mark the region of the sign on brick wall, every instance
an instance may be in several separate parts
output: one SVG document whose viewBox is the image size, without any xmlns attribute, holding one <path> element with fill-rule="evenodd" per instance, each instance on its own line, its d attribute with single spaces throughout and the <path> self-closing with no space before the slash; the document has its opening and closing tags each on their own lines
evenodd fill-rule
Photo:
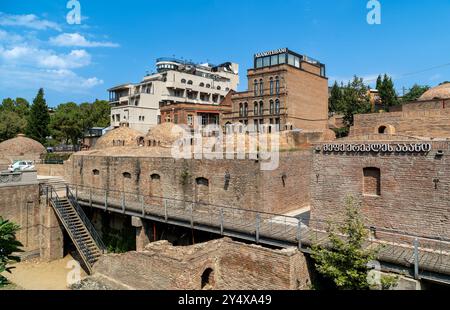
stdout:
<svg viewBox="0 0 450 310">
<path fill-rule="evenodd" d="M 319 149 L 325 153 L 337 152 L 338 153 L 427 153 L 431 151 L 432 147 L 431 143 L 379 143 L 345 144 L 325 144 Z"/>
</svg>

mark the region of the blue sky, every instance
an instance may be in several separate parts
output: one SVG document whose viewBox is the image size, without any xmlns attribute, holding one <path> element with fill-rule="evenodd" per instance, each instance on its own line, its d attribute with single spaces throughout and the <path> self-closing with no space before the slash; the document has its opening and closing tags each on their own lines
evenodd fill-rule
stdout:
<svg viewBox="0 0 450 310">
<path fill-rule="evenodd" d="M 81 25 L 69 25 L 65 17 L 70 10 L 66 8 L 67 0 L 0 0 L 0 98 L 21 96 L 31 101 L 39 87 L 45 87 L 47 101 L 50 106 L 69 101 L 81 102 L 108 98 L 106 88 L 126 82 L 138 82 L 147 72 L 153 72 L 156 57 L 173 55 L 198 62 L 218 63 L 232 61 L 240 64 L 241 90 L 246 89 L 246 70 L 251 66 L 253 53 L 284 47 L 306 54 L 326 64 L 330 83 L 335 80 L 347 80 L 355 74 L 366 78 L 370 84 L 379 73 L 387 73 L 393 76 L 396 88 L 409 87 L 415 82 L 432 86 L 450 78 L 450 2 L 446 0 L 421 1 L 417 0 L 380 0 L 382 17 L 381 25 L 369 25 L 366 20 L 368 0 L 225 0 L 131 0 L 125 1 L 81 0 Z"/>
</svg>

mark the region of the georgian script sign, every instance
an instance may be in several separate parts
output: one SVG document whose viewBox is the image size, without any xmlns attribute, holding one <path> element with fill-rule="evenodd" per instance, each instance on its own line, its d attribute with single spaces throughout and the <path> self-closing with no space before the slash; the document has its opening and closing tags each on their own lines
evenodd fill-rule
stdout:
<svg viewBox="0 0 450 310">
<path fill-rule="evenodd" d="M 342 153 L 347 152 L 380 153 L 427 153 L 431 151 L 432 147 L 431 143 L 398 143 L 394 144 L 384 143 L 364 143 L 362 144 L 325 144 L 322 146 L 322 150 L 324 153 L 331 152 L 340 152 Z"/>
<path fill-rule="evenodd" d="M 257 58 L 267 56 L 279 54 L 285 53 L 287 52 L 287 48 L 283 48 L 275 50 L 264 52 L 263 52 L 255 54 L 256 59 Z"/>
</svg>

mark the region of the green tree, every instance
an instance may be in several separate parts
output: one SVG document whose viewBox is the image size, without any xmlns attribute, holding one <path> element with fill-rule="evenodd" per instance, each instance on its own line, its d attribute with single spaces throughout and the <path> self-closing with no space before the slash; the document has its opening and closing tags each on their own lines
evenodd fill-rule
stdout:
<svg viewBox="0 0 450 310">
<path fill-rule="evenodd" d="M 23 133 L 26 127 L 27 123 L 25 118 L 21 117 L 16 113 L 12 111 L 2 111 L 0 114 L 0 142 L 6 140 L 16 137 L 19 133 Z"/>
<path fill-rule="evenodd" d="M 44 96 L 44 91 L 41 87 L 38 92 L 38 93 L 34 100 L 30 110 L 30 114 L 28 118 L 27 133 L 29 137 L 38 141 L 43 144 L 46 142 L 46 138 L 49 134 L 49 130 L 48 126 L 50 121 L 50 118 L 47 105 Z"/>
<path fill-rule="evenodd" d="M 329 112 L 341 112 L 343 108 L 339 105 L 342 103 L 342 90 L 339 86 L 336 80 L 331 89 L 329 100 Z"/>
<path fill-rule="evenodd" d="M 371 105 L 369 95 L 369 88 L 364 84 L 363 79 L 356 76 L 355 75 L 353 80 L 347 84 L 347 86 L 343 88 L 343 92 L 340 106 L 342 107 L 342 111 L 344 115 L 344 121 L 347 127 L 353 126 L 355 114 L 369 113 L 371 110 Z"/>
<path fill-rule="evenodd" d="M 18 98 L 15 99 L 15 112 L 18 113 L 19 116 L 26 119 L 29 115 L 30 111 L 30 107 L 29 103 L 26 99 L 18 97 Z"/>
<path fill-rule="evenodd" d="M 20 261 L 19 257 L 13 255 L 13 253 L 21 252 L 23 251 L 19 248 L 23 245 L 18 241 L 16 239 L 16 233 L 20 228 L 19 226 L 11 222 L 0 217 L 0 282 L 0 286 L 6 285 L 8 282 L 5 277 L 1 275 L 4 271 L 11 273 L 12 267 L 8 265 L 14 262 Z"/>
<path fill-rule="evenodd" d="M 417 100 L 419 97 L 423 95 L 426 91 L 430 89 L 430 87 L 425 85 L 421 86 L 423 85 L 414 84 L 404 96 L 403 95 L 402 101 L 403 103 Z"/>
<path fill-rule="evenodd" d="M 83 130 L 82 125 L 83 120 L 82 119 L 79 106 L 73 102 L 67 102 L 69 103 L 60 104 L 55 110 L 51 118 L 49 127 L 53 138 L 58 140 L 63 141 L 68 145 L 70 140 L 74 145 L 78 144 L 78 139 L 82 137 Z"/>
<path fill-rule="evenodd" d="M 381 76 L 378 77 L 377 82 L 377 90 L 378 88 L 380 98 L 385 110 L 388 111 L 390 106 L 394 106 L 399 104 L 399 102 L 394 86 L 394 84 L 391 77 L 390 77 L 386 74 L 385 73 L 381 82 Z"/>
<path fill-rule="evenodd" d="M 359 205 L 355 203 L 353 198 L 350 195 L 346 200 L 346 217 L 344 222 L 336 228 L 330 225 L 328 232 L 328 236 L 330 243 L 330 247 L 324 247 L 313 244 L 311 255 L 315 262 L 315 266 L 320 274 L 332 280 L 338 289 L 369 289 L 370 285 L 368 281 L 368 263 L 375 258 L 376 251 L 372 250 L 365 250 L 364 243 L 368 237 L 368 232 L 363 223 L 362 217 L 359 212 Z"/>
<path fill-rule="evenodd" d="M 381 75 L 379 75 L 376 82 L 376 88 L 377 90 L 381 89 L 383 84 L 383 80 Z"/>
</svg>

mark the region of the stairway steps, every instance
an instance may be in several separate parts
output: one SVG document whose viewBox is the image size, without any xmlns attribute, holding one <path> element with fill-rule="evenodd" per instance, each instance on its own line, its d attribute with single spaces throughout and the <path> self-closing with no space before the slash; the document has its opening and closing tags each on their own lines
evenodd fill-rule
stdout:
<svg viewBox="0 0 450 310">
<path fill-rule="evenodd" d="M 58 195 L 66 195 L 66 191 L 61 188 L 67 185 L 64 184 L 59 184 L 56 182 L 53 188 L 52 188 L 54 196 L 56 192 L 56 197 L 51 200 L 51 206 L 57 210 L 58 216 L 67 228 L 72 239 L 82 255 L 83 259 L 89 268 L 103 255 L 103 251 L 101 250 L 80 216 L 77 210 L 72 203 L 77 201 L 58 197 Z M 52 187 L 50 184 L 49 188 Z"/>
</svg>

